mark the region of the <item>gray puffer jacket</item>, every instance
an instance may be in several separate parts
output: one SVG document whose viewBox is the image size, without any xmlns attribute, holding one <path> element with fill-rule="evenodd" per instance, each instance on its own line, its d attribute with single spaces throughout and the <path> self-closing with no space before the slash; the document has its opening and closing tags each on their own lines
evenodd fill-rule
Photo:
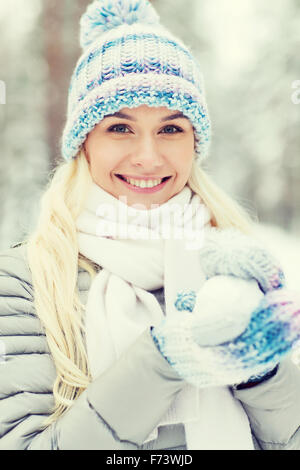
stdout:
<svg viewBox="0 0 300 470">
<path fill-rule="evenodd" d="M 113 367 L 93 381 L 66 413 L 47 429 L 41 431 L 41 425 L 54 404 L 52 390 L 54 380 L 56 375 L 55 368 L 40 321 L 35 314 L 31 278 L 26 258 L 26 245 L 22 244 L 0 252 L 0 450 L 40 449 L 45 450 L 101 450 L 172 449 L 181 450 L 186 449 L 184 429 L 182 425 L 160 427 L 157 440 L 142 444 L 169 407 L 174 397 L 184 384 L 156 348 L 147 329 Z M 241 401 L 249 418 L 256 447 L 263 449 L 300 449 L 300 370 L 288 359 L 280 364 L 277 374 L 268 380 L 251 388 L 232 392 Z M 78 285 L 82 303 L 86 302 L 91 280 L 88 273 L 79 267 Z M 153 292 L 163 305 L 162 291 Z"/>
</svg>

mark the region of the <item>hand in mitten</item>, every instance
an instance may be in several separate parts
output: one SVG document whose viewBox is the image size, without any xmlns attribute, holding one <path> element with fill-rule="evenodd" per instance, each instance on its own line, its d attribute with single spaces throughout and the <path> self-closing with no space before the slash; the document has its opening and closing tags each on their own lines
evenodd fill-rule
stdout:
<svg viewBox="0 0 300 470">
<path fill-rule="evenodd" d="M 201 386 L 221 384 L 233 384 L 248 380 L 252 376 L 267 372 L 276 365 L 276 353 L 272 357 L 269 364 L 260 364 L 259 367 L 246 368 L 241 371 L 237 364 L 233 361 L 224 368 L 225 378 L 218 375 L 220 368 L 213 369 L 221 359 L 214 353 L 219 349 L 204 347 L 228 342 L 229 351 L 236 337 L 240 337 L 253 320 L 253 315 L 266 307 L 259 303 L 263 294 L 274 289 L 281 289 L 284 284 L 284 276 L 276 260 L 263 248 L 256 242 L 234 229 L 221 230 L 215 229 L 210 231 L 199 254 L 201 266 L 208 280 L 199 292 L 190 291 L 183 291 L 179 293 L 175 305 L 178 311 L 187 310 L 194 313 L 190 315 L 185 312 L 165 319 L 158 327 L 152 328 L 152 335 L 159 349 L 168 360 L 186 380 Z M 234 357 L 242 354 L 242 350 L 234 349 Z M 260 321 L 260 327 L 265 328 L 264 324 Z M 202 360 L 207 357 L 206 365 Z M 208 360 L 212 355 L 212 360 L 210 364 Z M 223 350 L 222 359 L 226 356 Z M 233 365 L 234 375 L 231 370 Z M 215 364 L 214 358 L 218 359 Z"/>
<path fill-rule="evenodd" d="M 182 378 L 196 386 L 201 387 L 232 385 L 248 381 L 250 377 L 262 375 L 273 368 L 300 343 L 300 299 L 298 295 L 286 289 L 278 289 L 266 293 L 259 305 L 253 312 L 246 330 L 234 340 L 215 346 L 204 346 L 198 342 L 198 321 L 200 317 L 192 313 L 179 313 L 169 318 L 165 318 L 161 324 L 151 328 L 151 333 L 159 350 Z"/>
<path fill-rule="evenodd" d="M 175 303 L 176 309 L 180 311 L 185 310 L 192 311 L 197 317 L 197 328 L 199 344 L 206 345 L 214 345 L 229 341 L 240 335 L 246 328 L 252 312 L 256 307 L 266 292 L 283 287 L 284 283 L 284 276 L 279 264 L 268 251 L 251 238 L 234 229 L 219 230 L 214 228 L 207 232 L 204 245 L 198 254 L 200 264 L 207 280 L 198 292 L 187 290 L 179 291 Z"/>
<path fill-rule="evenodd" d="M 199 252 L 199 259 L 201 267 L 208 280 L 217 275 L 227 275 L 234 276 L 241 279 L 255 279 L 264 294 L 270 290 L 281 288 L 285 285 L 284 275 L 278 261 L 269 252 L 266 248 L 253 238 L 243 234 L 239 230 L 232 228 L 221 230 L 217 228 L 210 228 L 206 233 L 203 246 Z"/>
</svg>

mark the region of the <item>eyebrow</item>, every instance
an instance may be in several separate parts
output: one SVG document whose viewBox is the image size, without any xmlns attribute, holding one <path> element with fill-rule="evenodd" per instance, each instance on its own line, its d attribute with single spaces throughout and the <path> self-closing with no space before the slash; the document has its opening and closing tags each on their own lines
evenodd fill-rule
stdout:
<svg viewBox="0 0 300 470">
<path fill-rule="evenodd" d="M 135 121 L 137 121 L 137 119 L 127 114 L 121 112 L 117 112 L 115 113 L 106 115 L 103 119 L 110 117 L 116 117 L 130 120 Z M 188 117 L 187 117 L 180 112 L 179 113 L 173 114 L 165 117 L 161 119 L 161 122 L 182 118 L 188 119 Z"/>
</svg>

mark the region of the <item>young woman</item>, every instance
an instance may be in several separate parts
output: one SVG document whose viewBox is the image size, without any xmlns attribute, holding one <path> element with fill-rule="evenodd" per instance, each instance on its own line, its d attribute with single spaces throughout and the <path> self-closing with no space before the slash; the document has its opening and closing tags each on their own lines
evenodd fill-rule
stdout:
<svg viewBox="0 0 300 470">
<path fill-rule="evenodd" d="M 0 368 L 0 449 L 124 449 L 300 449 L 299 370 L 290 359 L 290 353 L 300 338 L 300 307 L 295 295 L 284 288 L 284 276 L 274 259 L 251 236 L 251 221 L 244 211 L 218 188 L 201 167 L 207 155 L 210 138 L 210 126 L 200 68 L 185 45 L 161 26 L 153 8 L 147 0 L 96 0 L 81 19 L 81 44 L 84 50 L 75 68 L 70 85 L 67 120 L 62 141 L 63 163 L 59 164 L 43 196 L 38 226 L 27 240 L 0 254 L 0 341 L 2 354 Z"/>
</svg>

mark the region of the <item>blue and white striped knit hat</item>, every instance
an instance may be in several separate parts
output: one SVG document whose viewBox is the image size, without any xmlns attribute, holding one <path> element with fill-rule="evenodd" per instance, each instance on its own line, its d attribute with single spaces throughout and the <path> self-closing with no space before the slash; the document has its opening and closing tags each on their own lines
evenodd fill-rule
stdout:
<svg viewBox="0 0 300 470">
<path fill-rule="evenodd" d="M 199 163 L 207 157 L 210 138 L 210 121 L 205 98 L 203 78 L 199 65 L 187 47 L 160 24 L 158 15 L 148 0 L 96 0 L 88 6 L 80 21 L 80 42 L 83 52 L 77 63 L 71 79 L 69 90 L 67 118 L 62 138 L 62 154 L 66 161 L 77 156 L 88 134 L 106 115 L 115 113 L 124 107 L 133 108 L 144 104 L 157 107 L 161 106 L 180 111 L 189 118 L 194 127 L 195 143 L 195 155 Z"/>
</svg>

